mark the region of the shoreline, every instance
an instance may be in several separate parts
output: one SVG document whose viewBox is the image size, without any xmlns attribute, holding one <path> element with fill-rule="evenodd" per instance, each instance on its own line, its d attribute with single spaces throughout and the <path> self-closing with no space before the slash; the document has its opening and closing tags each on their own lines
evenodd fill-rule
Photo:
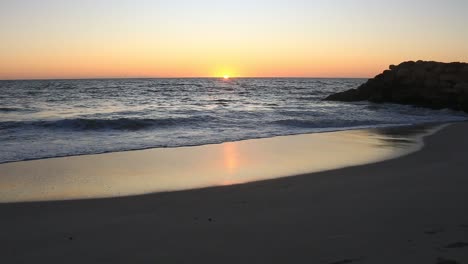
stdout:
<svg viewBox="0 0 468 264">
<path fill-rule="evenodd" d="M 369 129 L 359 129 L 318 133 L 313 133 L 244 140 L 217 144 L 172 148 L 154 148 L 142 150 L 62 157 L 0 164 L 0 203 L 107 198 L 204 188 L 215 186 L 233 185 L 318 172 L 371 163 L 392 159 L 417 151 L 423 147 L 423 137 L 434 133 L 449 124 L 436 124 L 432 123 L 408 126 L 376 127 Z"/>
<path fill-rule="evenodd" d="M 84 156 L 93 155 L 102 155 L 116 153 L 121 153 L 157 149 L 172 149 L 192 147 L 197 147 L 213 145 L 217 145 L 227 143 L 231 143 L 247 141 L 254 140 L 265 139 L 303 135 L 339 132 L 362 130 L 369 130 L 376 129 L 413 127 L 422 126 L 440 126 L 458 123 L 468 122 L 468 120 L 455 120 L 451 121 L 446 121 L 426 122 L 410 124 L 389 124 L 352 127 L 348 128 L 340 128 L 328 130 L 299 133 L 295 133 L 269 136 L 263 137 L 255 137 L 243 139 L 199 144 L 176 146 L 162 146 L 138 148 L 113 151 L 108 151 L 91 153 L 64 155 L 45 157 L 27 159 L 6 161 L 0 161 L 0 165 L 5 164 L 33 161 L 53 159 L 60 158 L 64 158 Z"/>
<path fill-rule="evenodd" d="M 236 185 L 123 197 L 83 200 L 0 204 L 2 215 L 0 222 L 1 229 L 0 252 L 8 263 L 21 263 L 35 261 L 51 263 L 188 263 L 234 263 L 245 262 L 268 263 L 405 263 L 437 263 L 443 260 L 457 261 L 452 263 L 465 263 L 468 259 L 468 219 L 466 187 L 468 183 L 466 156 L 467 142 L 463 140 L 468 130 L 468 123 L 457 123 L 449 126 L 425 138 L 425 147 L 421 150 L 395 159 L 334 170 Z"/>
</svg>

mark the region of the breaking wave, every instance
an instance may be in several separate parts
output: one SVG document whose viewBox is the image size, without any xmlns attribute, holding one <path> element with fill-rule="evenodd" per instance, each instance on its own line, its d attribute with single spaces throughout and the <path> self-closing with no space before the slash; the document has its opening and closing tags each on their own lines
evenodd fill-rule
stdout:
<svg viewBox="0 0 468 264">
<path fill-rule="evenodd" d="M 117 130 L 122 130 L 133 131 L 151 128 L 161 128 L 175 126 L 191 125 L 197 122 L 205 122 L 211 120 L 212 118 L 208 116 L 196 116 L 194 117 L 164 118 L 156 119 L 123 118 L 113 119 L 88 119 L 82 118 L 45 121 L 14 121 L 0 122 L 0 129 L 8 129 L 25 127 L 34 128 L 59 129 L 63 130 L 82 131 Z"/>
</svg>

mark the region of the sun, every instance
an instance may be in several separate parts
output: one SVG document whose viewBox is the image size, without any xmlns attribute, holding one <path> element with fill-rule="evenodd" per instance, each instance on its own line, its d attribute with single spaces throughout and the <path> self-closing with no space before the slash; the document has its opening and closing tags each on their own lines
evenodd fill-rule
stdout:
<svg viewBox="0 0 468 264">
<path fill-rule="evenodd" d="M 228 75 L 223 75 L 223 79 L 226 80 L 230 79 L 230 76 Z"/>
</svg>

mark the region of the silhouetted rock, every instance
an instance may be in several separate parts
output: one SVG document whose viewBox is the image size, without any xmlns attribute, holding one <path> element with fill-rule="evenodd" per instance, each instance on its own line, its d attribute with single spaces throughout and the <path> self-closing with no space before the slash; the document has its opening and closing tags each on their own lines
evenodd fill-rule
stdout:
<svg viewBox="0 0 468 264">
<path fill-rule="evenodd" d="M 330 95 L 324 100 L 343 101 L 348 102 L 365 100 L 378 103 L 388 102 L 414 105 L 438 109 L 447 108 L 458 110 L 462 110 L 468 112 L 468 64 L 459 62 L 447 63 L 428 61 L 407 61 L 396 66 L 391 64 L 389 68 L 360 86 L 358 88 Z"/>
</svg>

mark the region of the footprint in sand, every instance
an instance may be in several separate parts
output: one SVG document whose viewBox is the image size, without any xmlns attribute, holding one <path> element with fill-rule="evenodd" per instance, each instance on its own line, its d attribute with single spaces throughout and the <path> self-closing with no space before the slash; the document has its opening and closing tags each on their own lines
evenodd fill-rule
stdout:
<svg viewBox="0 0 468 264">
<path fill-rule="evenodd" d="M 444 247 L 447 248 L 452 249 L 459 248 L 468 247 L 468 243 L 464 242 L 455 242 L 450 244 L 449 244 Z"/>
<path fill-rule="evenodd" d="M 445 231 L 445 230 L 440 228 L 438 229 L 433 229 L 425 231 L 424 233 L 428 235 L 433 235 L 441 233 Z"/>
<path fill-rule="evenodd" d="M 353 259 L 346 259 L 342 260 L 329 263 L 330 264 L 344 264 L 351 263 L 353 262 L 362 260 L 362 258 L 357 258 Z"/>
<path fill-rule="evenodd" d="M 436 264 L 460 264 L 460 263 L 454 260 L 442 258 L 438 258 Z"/>
</svg>

